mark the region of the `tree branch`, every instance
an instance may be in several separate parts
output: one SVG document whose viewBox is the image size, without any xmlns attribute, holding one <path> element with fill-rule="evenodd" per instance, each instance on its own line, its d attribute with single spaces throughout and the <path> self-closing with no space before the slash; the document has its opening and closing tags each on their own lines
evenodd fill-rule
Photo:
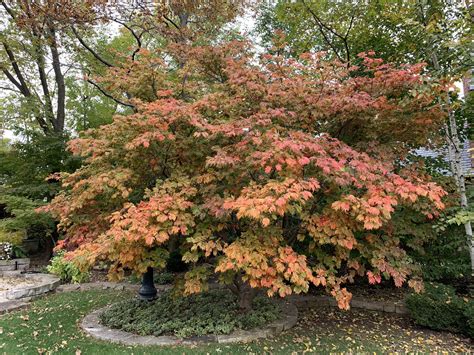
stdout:
<svg viewBox="0 0 474 355">
<path fill-rule="evenodd" d="M 1 3 L 2 5 L 10 16 L 14 19 L 15 19 L 15 16 L 13 10 L 9 7 L 8 6 L 5 2 L 6 1 L 2 0 Z"/>
<path fill-rule="evenodd" d="M 305 7 L 311 15 L 316 23 L 318 27 L 319 31 L 323 37 L 327 45 L 329 45 L 337 57 L 341 62 L 344 62 L 344 60 L 341 56 L 338 51 L 335 47 L 332 42 L 324 31 L 324 28 L 332 33 L 333 33 L 333 31 L 323 23 L 312 9 L 306 4 L 304 0 L 302 0 L 302 2 Z"/>
<path fill-rule="evenodd" d="M 60 59 L 58 50 L 57 46 L 56 35 L 53 27 L 49 25 L 49 34 L 50 38 L 49 45 L 52 57 L 52 65 L 54 72 L 55 79 L 57 87 L 57 106 L 56 119 L 54 129 L 55 127 L 56 132 L 62 132 L 64 128 L 65 114 L 65 102 L 66 92 L 65 81 L 64 76 L 61 69 Z"/>
<path fill-rule="evenodd" d="M 136 55 L 142 47 L 141 35 L 142 37 L 143 33 L 143 32 L 139 35 L 137 35 L 135 31 L 129 26 L 126 23 L 113 18 L 112 17 L 112 21 L 118 23 L 126 28 L 132 35 L 135 39 L 137 43 L 137 47 L 132 54 L 131 58 L 134 60 Z"/>
<path fill-rule="evenodd" d="M 171 19 L 164 14 L 163 15 L 162 14 L 163 18 L 173 25 L 173 27 L 175 27 L 179 32 L 181 29 L 179 25 L 178 25 Z"/>
<path fill-rule="evenodd" d="M 135 109 L 135 105 L 130 104 L 122 101 L 114 97 L 101 88 L 98 84 L 93 81 L 89 79 L 87 79 L 87 83 L 88 82 L 96 88 L 105 96 L 111 99 L 117 103 L 121 105 L 129 107 Z"/>
<path fill-rule="evenodd" d="M 11 77 L 4 70 L 4 72 L 12 83 L 14 83 L 19 89 L 23 94 L 25 96 L 31 96 L 31 91 L 30 91 L 22 73 L 19 67 L 14 54 L 11 50 L 6 42 L 2 42 L 3 45 L 9 59 L 11 65 L 13 69 L 18 80 L 17 84 L 13 81 Z"/>
<path fill-rule="evenodd" d="M 73 25 L 71 28 L 75 36 L 84 48 L 90 52 L 97 60 L 108 67 L 114 67 L 114 65 L 113 65 L 103 58 L 94 50 L 87 44 L 79 34 Z"/>
</svg>

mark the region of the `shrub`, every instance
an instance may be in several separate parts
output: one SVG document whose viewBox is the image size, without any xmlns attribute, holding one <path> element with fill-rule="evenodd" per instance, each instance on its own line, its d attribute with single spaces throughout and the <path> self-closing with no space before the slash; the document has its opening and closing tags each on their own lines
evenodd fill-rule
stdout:
<svg viewBox="0 0 474 355">
<path fill-rule="evenodd" d="M 0 188 L 0 204 L 3 216 L 0 220 L 0 242 L 8 242 L 20 246 L 26 238 L 34 239 L 49 238 L 55 229 L 55 223 L 49 214 L 41 212 L 37 212 L 36 208 L 44 204 L 44 202 L 35 200 L 31 200 L 25 197 L 15 196 L 6 193 Z"/>
<path fill-rule="evenodd" d="M 464 333 L 472 337 L 474 321 L 473 301 L 459 297 L 455 292 L 453 287 L 441 284 L 431 283 L 426 284 L 425 292 L 421 294 L 412 294 L 407 298 L 406 303 L 411 316 L 416 324 L 437 330 L 445 330 Z"/>
<path fill-rule="evenodd" d="M 11 232 L 7 231 L 0 227 L 0 243 L 10 243 L 14 245 L 20 246 L 25 238 L 25 234 L 23 231 Z"/>
<path fill-rule="evenodd" d="M 466 304 L 464 312 L 464 315 L 467 320 L 467 327 L 465 331 L 465 335 L 466 334 L 472 339 L 474 339 L 474 302 L 472 301 Z"/>
<path fill-rule="evenodd" d="M 165 285 L 173 283 L 175 276 L 173 273 L 167 272 L 162 272 L 154 275 L 154 283 L 158 285 Z"/>
<path fill-rule="evenodd" d="M 278 306 L 272 303 L 268 298 L 260 297 L 255 298 L 252 310 L 246 313 L 240 313 L 235 296 L 227 290 L 212 290 L 212 291 L 186 297 L 175 297 L 172 292 L 166 292 L 154 302 L 141 301 L 136 299 L 124 301 L 116 304 L 101 314 L 100 319 L 102 323 L 108 326 L 143 335 L 161 335 L 166 334 L 181 337 L 198 336 L 208 334 L 227 334 L 236 329 L 249 329 L 263 325 L 278 319 L 280 311 Z"/>
<path fill-rule="evenodd" d="M 65 282 L 80 283 L 88 281 L 90 276 L 88 272 L 83 272 L 72 262 L 68 260 L 64 257 L 64 253 L 60 253 L 51 259 L 51 264 L 47 268 L 48 272 L 58 276 L 61 280 Z"/>
</svg>

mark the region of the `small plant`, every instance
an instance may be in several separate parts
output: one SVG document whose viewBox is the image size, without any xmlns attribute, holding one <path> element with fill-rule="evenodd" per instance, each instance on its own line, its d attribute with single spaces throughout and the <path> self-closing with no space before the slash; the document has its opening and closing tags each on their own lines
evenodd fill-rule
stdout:
<svg viewBox="0 0 474 355">
<path fill-rule="evenodd" d="M 88 272 L 83 272 L 72 262 L 68 260 L 64 257 L 64 252 L 59 253 L 51 259 L 51 264 L 47 268 L 48 272 L 58 276 L 63 282 L 67 282 L 78 283 L 87 282 L 90 276 Z"/>
<path fill-rule="evenodd" d="M 0 260 L 9 260 L 17 258 L 26 257 L 26 253 L 24 251 L 21 247 L 8 242 L 0 242 Z"/>
<path fill-rule="evenodd" d="M 446 330 L 454 332 L 459 332 L 473 337 L 474 323 L 474 302 L 467 298 L 458 297 L 453 287 L 441 284 L 433 283 L 426 284 L 425 292 L 421 294 L 412 294 L 407 298 L 406 303 L 411 316 L 416 324 L 437 330 Z"/>
<path fill-rule="evenodd" d="M 0 243 L 0 260 L 9 260 L 13 258 L 13 246 L 12 244 L 7 242 L 2 242 L 4 243 Z"/>
<path fill-rule="evenodd" d="M 173 292 L 166 292 L 154 302 L 146 302 L 135 299 L 121 302 L 114 305 L 100 316 L 101 321 L 104 325 L 143 335 L 174 335 L 180 337 L 198 336 L 209 334 L 228 334 L 236 329 L 249 329 L 264 325 L 279 318 L 280 308 L 265 297 L 257 297 L 254 301 L 252 310 L 246 313 L 240 313 L 235 297 L 229 290 L 213 290 L 209 292 L 181 298 L 174 297 Z"/>
</svg>

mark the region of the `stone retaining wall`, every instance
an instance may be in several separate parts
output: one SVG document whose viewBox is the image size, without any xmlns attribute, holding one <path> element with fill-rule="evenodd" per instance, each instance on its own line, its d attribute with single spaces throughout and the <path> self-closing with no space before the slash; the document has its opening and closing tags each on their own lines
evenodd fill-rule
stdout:
<svg viewBox="0 0 474 355">
<path fill-rule="evenodd" d="M 0 260 L 0 272 L 7 271 L 13 271 L 18 270 L 23 271 L 27 269 L 29 267 L 30 263 L 30 259 L 28 258 L 17 258 L 19 259 L 5 260 Z"/>
<path fill-rule="evenodd" d="M 19 299 L 35 297 L 52 291 L 60 284 L 60 279 L 52 275 L 46 274 L 24 274 L 26 278 L 32 279 L 38 283 L 36 285 L 22 288 L 11 289 L 6 291 L 6 298 L 10 300 L 15 300 Z"/>
<path fill-rule="evenodd" d="M 18 309 L 26 307 L 28 304 L 27 302 L 33 298 L 52 291 L 60 284 L 59 278 L 48 274 L 23 274 L 19 271 L 0 271 L 0 276 L 24 278 L 32 279 L 35 281 L 34 285 L 30 285 L 16 288 L 8 289 L 4 291 L 0 291 L 0 314 L 6 313 Z"/>
<path fill-rule="evenodd" d="M 350 306 L 355 309 L 362 309 L 385 312 L 389 313 L 406 314 L 408 312 L 403 300 L 400 300 L 396 302 L 390 301 L 379 301 L 371 300 L 360 297 L 354 296 L 351 301 Z M 290 296 L 290 300 L 296 304 L 298 308 L 303 309 L 318 307 L 337 307 L 337 302 L 333 297 L 322 295 L 296 295 L 294 296 Z"/>
</svg>

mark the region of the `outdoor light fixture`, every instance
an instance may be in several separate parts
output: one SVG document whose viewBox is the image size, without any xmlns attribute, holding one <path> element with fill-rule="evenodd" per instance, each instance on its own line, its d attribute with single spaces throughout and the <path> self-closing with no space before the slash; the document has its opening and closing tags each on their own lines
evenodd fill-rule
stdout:
<svg viewBox="0 0 474 355">
<path fill-rule="evenodd" d="M 157 290 L 154 284 L 153 275 L 153 269 L 152 267 L 148 267 L 146 272 L 143 275 L 142 279 L 142 283 L 138 293 L 140 299 L 150 301 L 155 299 L 157 294 Z"/>
</svg>

